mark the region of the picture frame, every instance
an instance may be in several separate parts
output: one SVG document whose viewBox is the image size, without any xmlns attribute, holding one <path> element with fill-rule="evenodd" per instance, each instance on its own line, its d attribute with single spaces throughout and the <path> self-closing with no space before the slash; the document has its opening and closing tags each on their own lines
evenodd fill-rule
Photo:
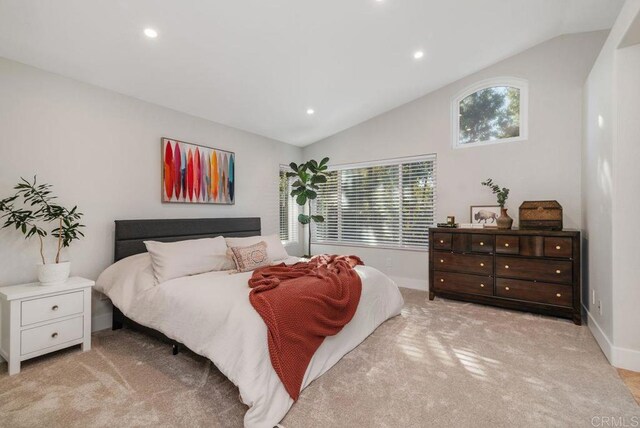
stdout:
<svg viewBox="0 0 640 428">
<path fill-rule="evenodd" d="M 231 205 L 235 204 L 235 153 L 224 150 L 186 142 L 170 138 L 162 137 L 161 142 L 161 199 L 163 203 L 214 204 Z"/>
<path fill-rule="evenodd" d="M 474 225 L 481 225 L 484 227 L 497 227 L 497 218 L 500 216 L 501 208 L 499 205 L 471 205 L 470 208 L 470 223 Z"/>
</svg>

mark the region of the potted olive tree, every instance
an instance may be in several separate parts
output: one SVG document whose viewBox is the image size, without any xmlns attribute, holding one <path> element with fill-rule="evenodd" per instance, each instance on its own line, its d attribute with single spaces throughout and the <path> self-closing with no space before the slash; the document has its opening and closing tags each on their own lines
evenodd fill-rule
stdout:
<svg viewBox="0 0 640 428">
<path fill-rule="evenodd" d="M 4 220 L 3 228 L 13 227 L 24 235 L 26 239 L 37 237 L 39 241 L 41 264 L 38 265 L 38 278 L 41 284 L 46 285 L 64 282 L 68 278 L 70 271 L 70 261 L 60 261 L 62 248 L 69 247 L 72 241 L 79 239 L 84 234 L 80 229 L 84 227 L 79 221 L 83 214 L 77 211 L 77 206 L 68 209 L 55 203 L 56 197 L 52 195 L 50 184 L 38 184 L 35 175 L 32 182 L 22 178 L 14 188 L 15 194 L 4 199 L 0 200 L 0 219 Z M 47 263 L 44 251 L 44 240 L 49 234 L 57 239 L 57 251 L 55 256 L 54 263 Z M 54 227 L 48 233 L 45 227 L 51 223 Z"/>
</svg>

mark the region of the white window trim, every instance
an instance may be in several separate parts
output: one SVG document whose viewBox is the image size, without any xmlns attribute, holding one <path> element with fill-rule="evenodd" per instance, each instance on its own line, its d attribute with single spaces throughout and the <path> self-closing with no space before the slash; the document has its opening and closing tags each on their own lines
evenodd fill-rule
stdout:
<svg viewBox="0 0 640 428">
<path fill-rule="evenodd" d="M 377 166 L 400 165 L 409 162 L 417 162 L 429 160 L 434 161 L 434 173 L 436 177 L 436 184 L 433 199 L 433 205 L 434 219 L 437 219 L 437 175 L 437 153 L 401 157 L 353 163 L 336 164 L 329 166 L 327 172 L 349 169 L 365 168 L 370 167 Z M 427 247 L 421 247 L 401 245 L 375 244 L 366 244 L 354 242 L 334 241 L 316 240 L 313 233 L 310 237 L 311 245 L 326 246 L 354 247 L 359 248 L 380 249 L 428 253 L 431 242 L 429 242 Z M 339 209 L 338 216 L 342 214 Z M 340 228 L 342 222 L 338 221 Z M 432 226 L 435 226 L 435 221 Z"/>
<path fill-rule="evenodd" d="M 451 138 L 454 149 L 460 149 L 514 142 L 519 142 L 528 140 L 528 100 L 529 84 L 527 80 L 514 77 L 497 77 L 495 78 L 485 79 L 465 88 L 454 97 L 451 103 Z M 488 140 L 462 144 L 459 143 L 459 105 L 462 100 L 475 92 L 495 86 L 506 86 L 516 88 L 520 90 L 520 135 L 517 137 L 513 137 L 494 140 Z"/>
</svg>

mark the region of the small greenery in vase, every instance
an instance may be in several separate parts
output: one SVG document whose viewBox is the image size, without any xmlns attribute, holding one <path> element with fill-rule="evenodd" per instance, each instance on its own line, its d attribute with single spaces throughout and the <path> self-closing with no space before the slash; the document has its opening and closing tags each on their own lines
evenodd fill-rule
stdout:
<svg viewBox="0 0 640 428">
<path fill-rule="evenodd" d="M 495 184 L 491 178 L 490 178 L 480 183 L 484 186 L 488 187 L 492 190 L 493 194 L 497 195 L 497 202 L 500 207 L 504 208 L 507 198 L 508 200 L 509 190 L 508 188 L 501 188 L 499 185 Z"/>
</svg>

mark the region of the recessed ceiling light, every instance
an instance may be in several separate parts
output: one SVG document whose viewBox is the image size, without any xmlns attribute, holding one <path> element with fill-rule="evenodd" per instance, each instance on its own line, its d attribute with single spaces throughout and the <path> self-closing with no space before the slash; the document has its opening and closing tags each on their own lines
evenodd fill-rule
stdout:
<svg viewBox="0 0 640 428">
<path fill-rule="evenodd" d="M 307 114 L 309 115 L 313 115 L 315 112 L 316 111 L 312 108 L 308 108 L 306 111 Z"/>
<path fill-rule="evenodd" d="M 147 28 L 144 30 L 144 34 L 149 38 L 156 38 L 158 35 L 157 31 L 151 28 Z"/>
<path fill-rule="evenodd" d="M 424 54 L 424 52 L 422 51 L 416 51 L 413 56 L 415 60 L 416 59 L 420 59 L 423 58 Z"/>
</svg>

